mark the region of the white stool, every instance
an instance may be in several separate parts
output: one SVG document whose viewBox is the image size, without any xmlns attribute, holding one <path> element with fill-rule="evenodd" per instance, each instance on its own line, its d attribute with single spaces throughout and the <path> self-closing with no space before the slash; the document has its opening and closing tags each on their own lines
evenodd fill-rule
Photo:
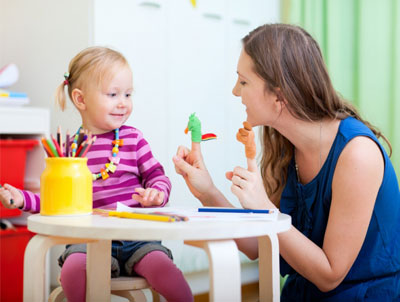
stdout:
<svg viewBox="0 0 400 302">
<path fill-rule="evenodd" d="M 145 279 L 140 277 L 119 277 L 117 278 L 111 278 L 111 294 L 125 298 L 132 302 L 146 301 L 146 297 L 142 291 L 144 289 L 150 289 L 152 294 L 153 301 L 158 302 L 160 301 L 160 297 L 158 293 L 153 290 Z M 61 285 L 51 292 L 48 301 L 51 302 L 64 302 L 65 297 Z"/>
</svg>

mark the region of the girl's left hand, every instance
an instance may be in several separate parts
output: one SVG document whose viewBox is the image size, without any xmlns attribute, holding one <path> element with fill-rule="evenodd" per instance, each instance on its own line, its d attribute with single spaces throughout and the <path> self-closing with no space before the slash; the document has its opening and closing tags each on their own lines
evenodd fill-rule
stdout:
<svg viewBox="0 0 400 302">
<path fill-rule="evenodd" d="M 156 206 L 160 206 L 163 203 L 164 199 L 164 192 L 158 190 L 153 188 L 145 188 L 147 189 L 141 188 L 136 188 L 135 191 L 139 194 L 134 194 L 132 195 L 132 199 L 136 200 L 138 202 L 144 207 Z"/>
<path fill-rule="evenodd" d="M 266 193 L 263 183 L 261 175 L 257 167 L 256 161 L 253 157 L 253 159 L 248 159 L 248 169 L 241 167 L 235 167 L 233 171 L 226 172 L 226 178 L 232 181 L 231 191 L 239 200 L 243 208 L 252 209 L 266 209 L 275 208 Z"/>
</svg>

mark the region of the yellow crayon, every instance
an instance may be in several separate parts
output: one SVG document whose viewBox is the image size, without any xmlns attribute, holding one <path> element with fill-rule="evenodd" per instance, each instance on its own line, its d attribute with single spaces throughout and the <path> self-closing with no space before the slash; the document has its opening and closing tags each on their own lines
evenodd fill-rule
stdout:
<svg viewBox="0 0 400 302">
<path fill-rule="evenodd" d="M 120 212 L 116 211 L 109 211 L 108 213 L 110 217 L 111 216 L 123 218 L 136 219 L 148 220 L 166 222 L 172 222 L 176 221 L 176 219 L 172 217 L 168 216 L 151 214 L 141 213 Z"/>
</svg>

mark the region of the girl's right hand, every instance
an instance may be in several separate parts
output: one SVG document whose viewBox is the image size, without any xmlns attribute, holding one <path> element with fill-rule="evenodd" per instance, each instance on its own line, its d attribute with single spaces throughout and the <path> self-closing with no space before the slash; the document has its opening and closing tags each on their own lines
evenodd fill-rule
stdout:
<svg viewBox="0 0 400 302">
<path fill-rule="evenodd" d="M 203 203 L 212 198 L 210 194 L 216 190 L 216 189 L 210 175 L 205 166 L 201 152 L 200 147 L 200 143 L 192 142 L 192 149 L 190 150 L 183 146 L 179 146 L 177 152 L 176 156 L 173 157 L 173 161 L 175 166 L 175 169 L 178 174 L 182 175 L 191 193 Z"/>
<path fill-rule="evenodd" d="M 0 201 L 4 207 L 11 209 L 20 208 L 24 205 L 24 199 L 22 195 L 19 191 L 19 190 L 12 186 L 8 184 L 5 184 L 4 186 L 0 188 Z"/>
</svg>

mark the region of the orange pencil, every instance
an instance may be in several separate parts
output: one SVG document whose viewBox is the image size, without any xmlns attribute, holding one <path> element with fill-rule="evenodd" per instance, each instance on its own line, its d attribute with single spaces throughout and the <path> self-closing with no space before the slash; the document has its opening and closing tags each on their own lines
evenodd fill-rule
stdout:
<svg viewBox="0 0 400 302">
<path fill-rule="evenodd" d="M 51 133 L 51 139 L 54 145 L 59 156 L 59 157 L 63 157 L 63 153 L 57 141 Z"/>
<path fill-rule="evenodd" d="M 45 138 L 43 137 L 42 136 L 41 141 L 43 146 L 46 152 L 48 157 L 54 157 L 54 156 L 49 147 L 47 143 Z"/>
</svg>

